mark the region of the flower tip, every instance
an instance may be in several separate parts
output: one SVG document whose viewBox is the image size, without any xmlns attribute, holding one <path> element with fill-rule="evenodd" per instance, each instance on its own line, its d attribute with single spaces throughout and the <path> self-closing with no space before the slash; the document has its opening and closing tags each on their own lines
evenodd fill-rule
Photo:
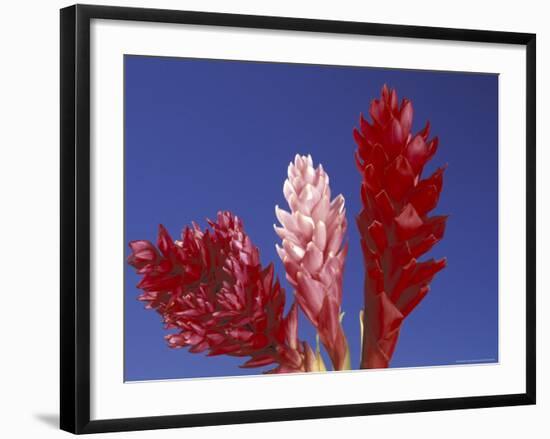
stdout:
<svg viewBox="0 0 550 439">
<path fill-rule="evenodd" d="M 337 198 L 338 198 L 340 204 L 341 201 L 340 210 L 341 213 L 345 206 L 345 196 L 344 198 L 343 194 L 339 194 Z"/>
</svg>

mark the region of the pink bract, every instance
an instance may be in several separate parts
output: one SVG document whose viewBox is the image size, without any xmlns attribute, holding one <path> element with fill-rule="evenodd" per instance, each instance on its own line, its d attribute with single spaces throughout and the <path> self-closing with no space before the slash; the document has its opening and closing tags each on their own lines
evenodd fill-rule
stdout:
<svg viewBox="0 0 550 439">
<path fill-rule="evenodd" d="M 296 300 L 307 317 L 317 330 L 321 341 L 326 349 L 336 370 L 349 368 L 349 352 L 346 339 L 340 321 L 344 264 L 348 246 L 343 244 L 347 226 L 344 197 L 340 195 L 331 200 L 331 193 L 328 176 L 321 165 L 314 169 L 312 157 L 296 155 L 294 162 L 288 165 L 288 179 L 284 182 L 283 192 L 290 208 L 290 213 L 276 206 L 276 215 L 282 227 L 275 226 L 275 231 L 282 240 L 282 247 L 277 245 L 277 251 L 286 269 L 286 277 L 295 289 Z"/>
</svg>

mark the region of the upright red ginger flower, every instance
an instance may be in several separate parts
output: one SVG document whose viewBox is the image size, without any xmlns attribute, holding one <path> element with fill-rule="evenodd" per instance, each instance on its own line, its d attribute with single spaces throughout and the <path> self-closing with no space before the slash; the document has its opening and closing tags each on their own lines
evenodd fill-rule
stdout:
<svg viewBox="0 0 550 439">
<path fill-rule="evenodd" d="M 219 212 L 216 222 L 208 221 L 211 228 L 203 232 L 196 224 L 183 230 L 181 240 L 174 241 L 162 225 L 159 229 L 157 247 L 148 241 L 133 241 L 129 244 L 132 252 L 127 261 L 143 276 L 137 287 L 144 291 L 139 299 L 147 303 L 147 307 L 154 309 L 162 316 L 167 329 L 177 330 L 165 337 L 171 348 L 189 347 L 189 351 L 194 353 L 208 351 L 209 356 L 224 354 L 240 357 L 252 357 L 241 367 L 258 367 L 274 363 L 278 366 L 271 372 L 286 372 L 319 370 L 318 359 L 308 344 L 298 341 L 297 332 L 297 307 L 293 305 L 287 316 L 283 316 L 285 300 L 285 292 L 274 278 L 273 265 L 263 268 L 260 263 L 259 252 L 245 232 L 241 220 L 228 212 Z"/>
<path fill-rule="evenodd" d="M 447 216 L 428 216 L 429 212 L 436 207 L 442 187 L 444 168 L 439 168 L 429 177 L 421 179 L 423 168 L 436 152 L 438 145 L 438 137 L 428 140 L 430 128 L 429 121 L 421 132 L 415 135 L 411 133 L 413 114 L 413 104 L 405 98 L 399 107 L 397 93 L 384 85 L 380 100 L 372 100 L 369 112 L 372 119 L 372 124 L 360 116 L 360 131 L 355 128 L 353 133 L 358 149 L 355 155 L 358 168 L 362 175 L 361 193 L 363 208 L 356 220 L 360 232 L 366 273 L 364 291 L 365 307 L 362 317 L 363 328 L 362 368 L 383 368 L 388 366 L 394 351 L 403 320 L 413 310 L 429 291 L 429 285 L 435 274 L 446 266 L 446 259 L 419 262 L 418 258 L 432 248 L 443 237 Z"/>
</svg>

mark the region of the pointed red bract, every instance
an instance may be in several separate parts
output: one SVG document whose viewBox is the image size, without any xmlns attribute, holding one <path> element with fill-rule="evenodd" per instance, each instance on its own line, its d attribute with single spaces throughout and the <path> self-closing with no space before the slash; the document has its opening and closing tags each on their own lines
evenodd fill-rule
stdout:
<svg viewBox="0 0 550 439">
<path fill-rule="evenodd" d="M 428 213 L 436 207 L 442 188 L 444 168 L 440 168 L 426 179 L 421 179 L 424 167 L 437 151 L 438 138 L 428 140 L 430 129 L 429 121 L 421 132 L 412 135 L 413 108 L 412 103 L 405 99 L 398 105 L 397 93 L 384 85 L 380 98 L 372 101 L 369 111 L 372 123 L 360 116 L 360 127 L 352 132 L 358 147 L 354 158 L 362 177 L 361 198 L 364 206 L 356 220 L 360 232 L 366 273 L 364 293 L 365 305 L 363 316 L 364 335 L 361 368 L 379 368 L 388 367 L 396 345 L 403 320 L 413 310 L 429 291 L 429 285 L 435 274 L 445 267 L 446 259 L 417 262 L 418 258 L 428 251 L 443 237 L 446 220 L 443 216 L 428 217 Z"/>
<path fill-rule="evenodd" d="M 240 357 L 252 357 L 241 367 L 257 367 L 273 364 L 277 365 L 276 372 L 308 371 L 306 357 L 307 346 L 298 340 L 296 305 L 292 307 L 288 315 L 284 317 L 285 292 L 275 278 L 272 265 L 262 268 L 259 253 L 244 230 L 241 220 L 228 212 L 220 212 L 216 221 L 209 221 L 210 229 L 203 231 L 196 225 L 184 228 L 180 240 L 174 241 L 165 228 L 160 225 L 156 247 L 148 241 L 133 241 L 129 244 L 132 251 L 127 261 L 143 276 L 137 287 L 144 291 L 139 298 L 161 315 L 167 329 L 174 331 L 165 337 L 171 348 L 188 347 L 190 352 L 207 352 L 209 356 L 222 354 Z"/>
</svg>

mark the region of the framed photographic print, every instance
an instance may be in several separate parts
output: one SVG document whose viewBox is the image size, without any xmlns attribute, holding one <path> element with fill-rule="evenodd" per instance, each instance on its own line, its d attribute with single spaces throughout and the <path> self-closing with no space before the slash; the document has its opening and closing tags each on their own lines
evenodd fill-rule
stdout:
<svg viewBox="0 0 550 439">
<path fill-rule="evenodd" d="M 535 404 L 535 34 L 194 12 L 78 5 L 61 10 L 61 429 L 85 433 L 531 404 Z"/>
</svg>

